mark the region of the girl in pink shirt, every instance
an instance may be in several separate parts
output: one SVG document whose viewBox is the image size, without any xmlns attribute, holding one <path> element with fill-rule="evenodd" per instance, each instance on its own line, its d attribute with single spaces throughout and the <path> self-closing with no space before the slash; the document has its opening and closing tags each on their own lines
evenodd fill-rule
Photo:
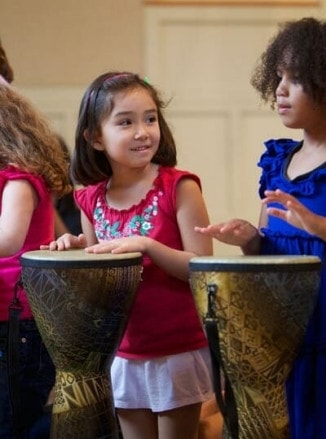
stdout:
<svg viewBox="0 0 326 439">
<path fill-rule="evenodd" d="M 143 275 L 125 332 L 111 369 L 114 399 L 124 439 L 197 439 L 201 403 L 212 396 L 212 389 L 208 346 L 189 285 L 189 261 L 193 256 L 212 255 L 212 243 L 211 238 L 194 233 L 196 223 L 208 225 L 208 216 L 202 194 L 199 178 L 192 173 L 176 169 L 176 151 L 174 139 L 162 113 L 163 103 L 154 87 L 137 75 L 129 72 L 112 72 L 100 76 L 90 85 L 82 99 L 76 136 L 76 144 L 72 159 L 72 172 L 75 182 L 86 186 L 76 192 L 75 198 L 81 210 L 81 217 L 84 234 L 77 236 L 66 234 L 50 244 L 50 249 L 62 250 L 74 247 L 86 247 L 87 252 L 106 253 L 142 252 L 143 256 Z"/>
<path fill-rule="evenodd" d="M 54 194 L 61 195 L 70 189 L 65 158 L 56 136 L 51 131 L 46 122 L 30 103 L 12 88 L 4 84 L 0 84 L 0 390 L 0 438 L 30 437 L 34 425 L 42 415 L 48 394 L 54 383 L 54 368 L 42 342 L 38 331 L 24 290 L 19 289 L 19 299 L 17 303 L 19 313 L 19 340 L 14 340 L 8 331 L 9 307 L 13 301 L 15 288 L 21 274 L 20 257 L 25 251 L 36 250 L 40 248 L 41 243 L 48 242 L 54 239 L 54 212 L 52 199 Z M 17 349 L 20 362 L 16 364 L 14 371 L 11 367 L 11 358 L 8 344 Z M 9 363 L 9 374 L 6 373 Z"/>
</svg>

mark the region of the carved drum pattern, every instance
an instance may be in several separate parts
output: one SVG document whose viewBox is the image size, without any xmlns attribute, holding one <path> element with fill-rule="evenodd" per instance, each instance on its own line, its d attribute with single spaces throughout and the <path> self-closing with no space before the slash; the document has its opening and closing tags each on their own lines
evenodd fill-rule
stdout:
<svg viewBox="0 0 326 439">
<path fill-rule="evenodd" d="M 103 255 L 88 254 L 81 250 L 72 250 L 61 252 L 39 251 L 27 252 L 21 256 L 22 272 L 22 280 L 40 333 L 56 368 L 55 396 L 52 414 L 51 439 L 118 439 L 118 433 L 111 390 L 110 365 L 120 342 L 141 277 L 142 267 L 142 258 L 140 253 L 132 253 L 120 255 L 107 254 Z"/>
<path fill-rule="evenodd" d="M 206 329 L 212 356 L 216 395 L 221 407 L 225 422 L 223 438 L 242 439 L 290 439 L 285 387 L 285 383 L 302 342 L 307 325 L 315 305 L 319 285 L 321 264 L 319 258 L 303 256 L 240 256 L 219 259 L 212 257 L 193 258 L 190 262 L 190 282 L 199 314 Z M 221 379 L 225 386 L 223 393 Z"/>
</svg>

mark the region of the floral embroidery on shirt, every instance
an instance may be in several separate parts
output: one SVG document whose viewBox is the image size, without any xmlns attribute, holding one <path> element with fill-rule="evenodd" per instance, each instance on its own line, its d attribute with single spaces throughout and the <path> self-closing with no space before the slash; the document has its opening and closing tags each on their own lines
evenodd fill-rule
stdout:
<svg viewBox="0 0 326 439">
<path fill-rule="evenodd" d="M 153 195 L 151 200 L 149 200 L 150 204 L 143 209 L 143 211 L 137 214 L 131 215 L 129 221 L 126 222 L 116 221 L 111 222 L 105 218 L 105 211 L 110 208 L 104 205 L 101 197 L 98 198 L 93 216 L 96 236 L 100 240 L 114 239 L 129 236 L 136 235 L 147 236 L 154 227 L 153 220 L 156 215 L 157 217 L 158 210 L 159 198 L 164 194 L 160 191 Z"/>
</svg>

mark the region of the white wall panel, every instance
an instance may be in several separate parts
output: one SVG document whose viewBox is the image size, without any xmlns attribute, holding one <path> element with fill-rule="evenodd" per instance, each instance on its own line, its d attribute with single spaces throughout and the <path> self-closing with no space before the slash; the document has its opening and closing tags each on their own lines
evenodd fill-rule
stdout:
<svg viewBox="0 0 326 439">
<path fill-rule="evenodd" d="M 231 214 L 231 208 L 227 194 L 230 185 L 229 164 L 231 160 L 230 156 L 231 151 L 227 149 L 230 119 L 228 113 L 216 112 L 175 112 L 170 113 L 169 121 L 174 131 L 177 144 L 178 154 L 178 166 L 184 169 L 190 170 L 196 173 L 201 177 L 203 188 L 203 192 L 206 198 L 212 220 L 216 221 Z M 212 140 L 207 144 L 207 138 Z"/>
</svg>

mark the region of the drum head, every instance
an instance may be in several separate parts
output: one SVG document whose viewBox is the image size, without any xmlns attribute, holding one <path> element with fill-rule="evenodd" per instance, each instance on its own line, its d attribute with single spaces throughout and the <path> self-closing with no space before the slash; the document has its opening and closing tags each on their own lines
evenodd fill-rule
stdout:
<svg viewBox="0 0 326 439">
<path fill-rule="evenodd" d="M 105 254 L 86 253 L 84 249 L 75 249 L 71 250 L 60 251 L 40 250 L 24 252 L 20 259 L 21 266 L 52 268 L 75 268 L 117 267 L 135 265 L 139 265 L 142 261 L 142 254 L 138 252 L 118 254 L 105 253 Z"/>
<path fill-rule="evenodd" d="M 260 255 L 256 256 L 242 255 L 237 256 L 233 256 L 217 258 L 215 257 L 195 257 L 190 260 L 189 267 L 191 271 L 225 271 L 236 272 L 261 271 L 296 271 L 317 270 L 321 268 L 321 262 L 320 258 L 315 256 L 287 255 Z"/>
</svg>

